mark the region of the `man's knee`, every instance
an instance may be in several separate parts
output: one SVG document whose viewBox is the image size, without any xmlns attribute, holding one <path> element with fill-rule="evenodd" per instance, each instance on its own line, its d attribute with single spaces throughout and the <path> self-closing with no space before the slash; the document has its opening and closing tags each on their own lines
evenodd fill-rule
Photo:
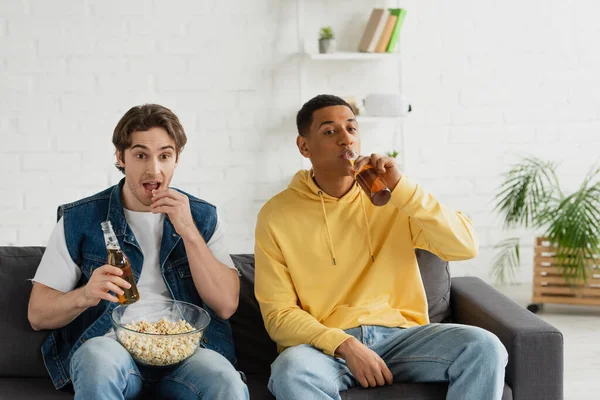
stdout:
<svg viewBox="0 0 600 400">
<path fill-rule="evenodd" d="M 240 374 L 226 358 L 211 350 L 199 349 L 196 354 L 189 359 L 177 375 L 180 380 L 186 381 L 194 387 L 201 388 L 208 393 L 211 393 L 226 387 L 232 398 L 245 398 L 244 393 L 247 393 L 247 387 L 241 378 Z"/>
<path fill-rule="evenodd" d="M 319 357 L 320 356 L 327 357 L 323 353 L 308 345 L 299 345 L 284 350 L 275 360 L 271 367 L 271 371 L 272 379 L 281 379 L 283 380 L 299 378 L 306 375 L 312 370 Z"/>
<path fill-rule="evenodd" d="M 239 372 L 230 364 L 228 365 L 221 365 L 211 369 L 208 372 L 202 379 L 207 381 L 209 386 L 224 387 L 229 387 L 234 392 L 243 391 L 246 385 L 243 381 Z"/>
<path fill-rule="evenodd" d="M 299 345 L 287 349 L 279 355 L 271 367 L 271 376 L 269 382 L 269 390 L 277 397 L 292 398 L 298 393 L 315 392 L 324 393 L 334 398 L 339 391 L 338 378 L 345 373 L 344 367 L 338 366 L 331 357 L 308 345 Z"/>
<path fill-rule="evenodd" d="M 472 351 L 478 355 L 482 362 L 488 365 L 496 367 L 498 366 L 505 367 L 508 361 L 508 354 L 504 346 L 496 335 L 484 329 L 473 327 L 469 327 L 466 336 L 466 341 L 467 345 Z"/>
<path fill-rule="evenodd" d="M 100 377 L 107 374 L 113 374 L 122 368 L 133 363 L 130 355 L 120 344 L 111 338 L 101 337 L 96 337 L 85 342 L 74 354 L 71 361 L 71 376 L 73 377 L 79 373 L 91 372 L 93 376 Z"/>
</svg>

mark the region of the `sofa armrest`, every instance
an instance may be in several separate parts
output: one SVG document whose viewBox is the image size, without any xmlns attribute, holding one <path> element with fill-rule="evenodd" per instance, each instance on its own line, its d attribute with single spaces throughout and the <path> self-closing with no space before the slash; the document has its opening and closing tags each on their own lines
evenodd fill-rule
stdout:
<svg viewBox="0 0 600 400">
<path fill-rule="evenodd" d="M 506 347 L 509 357 L 505 379 L 512 390 L 514 400 L 563 400 L 563 337 L 561 332 L 532 313 L 519 305 L 480 279 L 473 277 L 452 278 L 451 291 L 451 300 L 452 318 L 454 322 L 480 327 L 494 333 Z"/>
</svg>

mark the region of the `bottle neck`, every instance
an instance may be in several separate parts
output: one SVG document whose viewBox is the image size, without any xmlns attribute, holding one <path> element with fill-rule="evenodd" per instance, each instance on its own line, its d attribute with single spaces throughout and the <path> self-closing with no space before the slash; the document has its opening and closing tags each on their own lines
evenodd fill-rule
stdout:
<svg viewBox="0 0 600 400">
<path fill-rule="evenodd" d="M 104 232 L 104 236 L 106 247 L 109 250 L 120 250 L 120 247 L 115 234 L 112 232 Z"/>
</svg>

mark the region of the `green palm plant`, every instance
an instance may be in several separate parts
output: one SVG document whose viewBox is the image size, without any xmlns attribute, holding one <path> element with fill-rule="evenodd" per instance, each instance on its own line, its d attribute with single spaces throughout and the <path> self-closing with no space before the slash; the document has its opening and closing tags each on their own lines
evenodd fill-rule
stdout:
<svg viewBox="0 0 600 400">
<path fill-rule="evenodd" d="M 570 194 L 565 194 L 561 189 L 555 172 L 557 164 L 543 161 L 532 157 L 523 159 L 506 173 L 495 199 L 495 209 L 503 218 L 505 228 L 531 228 L 541 233 L 548 241 L 556 246 L 556 258 L 568 285 L 587 281 L 589 265 L 600 251 L 600 182 L 598 178 L 600 174 L 600 168 L 593 168 L 586 176 L 577 190 Z M 518 237 L 511 237 L 494 246 L 497 252 L 493 261 L 492 275 L 497 282 L 514 281 L 516 271 L 520 265 L 520 242 Z"/>
</svg>

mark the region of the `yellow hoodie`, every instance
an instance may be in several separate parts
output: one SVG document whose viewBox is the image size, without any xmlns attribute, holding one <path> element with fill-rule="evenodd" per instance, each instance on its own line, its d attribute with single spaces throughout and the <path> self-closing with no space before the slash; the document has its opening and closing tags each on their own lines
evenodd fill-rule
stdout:
<svg viewBox="0 0 600 400">
<path fill-rule="evenodd" d="M 257 219 L 255 252 L 256 260 L 255 294 L 260 306 L 266 329 L 281 351 L 287 347 L 303 344 L 311 345 L 333 356 L 337 347 L 349 337 L 343 330 L 361 325 L 378 325 L 390 327 L 410 327 L 429 323 L 427 300 L 413 248 L 425 249 L 448 261 L 472 258 L 477 254 L 478 243 L 470 221 L 463 214 L 449 210 L 407 177 L 403 176 L 393 192 L 389 203 L 381 207 L 375 207 L 357 185 L 340 199 L 325 194 L 313 181 L 311 171 L 299 171 L 287 189 L 275 196 L 263 206 Z"/>
</svg>

